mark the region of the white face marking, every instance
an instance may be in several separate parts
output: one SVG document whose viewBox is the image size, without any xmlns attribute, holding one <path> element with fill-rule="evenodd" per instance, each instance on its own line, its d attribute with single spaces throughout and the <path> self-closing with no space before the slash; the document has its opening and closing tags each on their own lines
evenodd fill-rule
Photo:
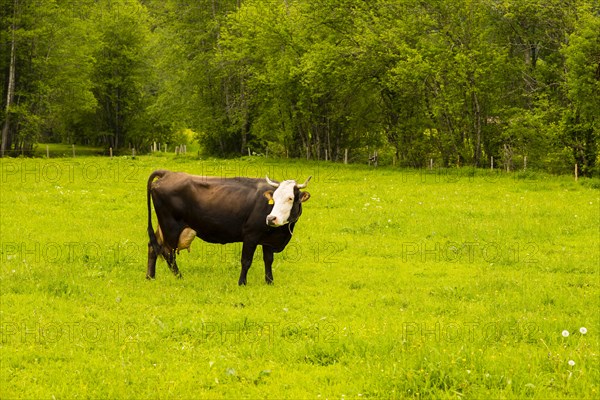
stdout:
<svg viewBox="0 0 600 400">
<path fill-rule="evenodd" d="M 292 180 L 288 180 L 280 183 L 279 187 L 275 191 L 272 196 L 273 197 L 274 205 L 271 213 L 267 216 L 266 223 L 271 226 L 275 226 L 275 227 L 284 225 L 290 221 L 288 221 L 294 201 L 294 189 L 296 186 L 296 182 Z"/>
</svg>

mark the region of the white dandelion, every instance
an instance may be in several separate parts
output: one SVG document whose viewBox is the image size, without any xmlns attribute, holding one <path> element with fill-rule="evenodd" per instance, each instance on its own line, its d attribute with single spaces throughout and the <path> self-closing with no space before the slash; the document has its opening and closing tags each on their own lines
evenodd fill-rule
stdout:
<svg viewBox="0 0 600 400">
<path fill-rule="evenodd" d="M 562 332 L 562 336 L 564 337 L 568 337 L 569 335 L 569 331 L 567 330 L 563 330 Z"/>
<path fill-rule="evenodd" d="M 585 327 L 581 327 L 579 330 L 579 332 L 583 335 L 585 335 L 587 332 L 587 328 Z"/>
<path fill-rule="evenodd" d="M 575 366 L 575 364 L 576 364 L 574 360 L 569 360 L 568 363 L 570 366 Z"/>
</svg>

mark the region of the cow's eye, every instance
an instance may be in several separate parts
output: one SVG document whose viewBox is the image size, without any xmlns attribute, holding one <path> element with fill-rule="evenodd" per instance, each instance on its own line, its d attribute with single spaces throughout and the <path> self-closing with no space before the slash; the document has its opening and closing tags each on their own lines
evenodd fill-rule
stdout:
<svg viewBox="0 0 600 400">
<path fill-rule="evenodd" d="M 288 201 L 291 202 L 293 202 L 294 198 L 290 196 L 289 198 L 288 196 Z"/>
</svg>

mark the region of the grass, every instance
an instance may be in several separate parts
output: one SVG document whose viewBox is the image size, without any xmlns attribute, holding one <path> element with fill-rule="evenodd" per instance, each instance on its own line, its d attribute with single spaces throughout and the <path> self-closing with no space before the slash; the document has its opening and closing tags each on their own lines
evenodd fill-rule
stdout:
<svg viewBox="0 0 600 400">
<path fill-rule="evenodd" d="M 248 158 L 237 160 L 197 160 L 190 157 L 147 156 L 132 158 L 1 159 L 1 211 L 0 398 L 381 398 L 597 398 L 599 390 L 599 205 L 598 182 L 534 174 L 497 174 L 469 169 L 422 171 Z M 209 245 L 197 240 L 178 259 L 184 279 L 174 279 L 163 261 L 158 263 L 156 281 L 146 281 L 146 178 L 158 167 L 210 175 L 304 179 L 313 174 L 308 190 L 312 194 L 288 248 L 274 260 L 275 286 L 264 285 L 261 254 L 258 250 L 245 287 L 237 287 L 241 245 Z"/>
<path fill-rule="evenodd" d="M 34 157 L 65 158 L 73 158 L 73 151 L 75 151 L 75 157 L 102 156 L 109 156 L 110 152 L 108 148 L 101 148 L 94 146 L 81 145 L 79 144 L 75 145 L 64 143 L 40 143 L 35 146 L 33 153 Z M 155 156 L 172 156 L 177 146 L 172 144 L 167 149 L 170 153 L 165 152 L 163 147 L 161 151 L 154 153 Z M 197 154 L 200 149 L 198 143 L 196 142 L 186 145 L 188 154 Z M 132 156 L 132 149 L 127 148 L 114 151 L 114 156 Z M 136 149 L 136 154 L 140 153 L 145 154 L 149 149 Z M 157 146 L 165 146 L 163 144 L 157 143 Z"/>
<path fill-rule="evenodd" d="M 73 157 L 73 151 L 75 151 L 75 157 L 88 156 L 109 155 L 108 151 L 94 146 L 76 145 L 74 146 L 70 144 L 60 143 L 41 143 L 36 145 L 34 151 L 34 155 L 38 157 L 45 157 L 48 155 L 53 158 L 60 157 Z"/>
</svg>

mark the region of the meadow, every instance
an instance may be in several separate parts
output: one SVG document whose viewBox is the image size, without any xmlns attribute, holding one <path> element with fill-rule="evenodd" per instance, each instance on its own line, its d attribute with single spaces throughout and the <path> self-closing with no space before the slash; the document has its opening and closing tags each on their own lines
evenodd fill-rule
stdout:
<svg viewBox="0 0 600 400">
<path fill-rule="evenodd" d="M 599 181 L 558 177 L 530 172 L 506 173 L 468 169 L 409 170 L 257 158 L 214 160 L 155 155 L 138 157 L 1 159 L 0 398 L 575 398 L 598 398 L 600 389 L 599 320 L 600 210 Z M 182 252 L 177 259 L 184 279 L 174 278 L 163 261 L 158 261 L 156 281 L 146 281 L 147 238 L 146 181 L 149 174 L 159 167 L 202 175 L 268 177 L 301 181 L 314 176 L 307 189 L 311 194 L 287 250 L 275 256 L 273 286 L 265 284 L 260 248 L 248 275 L 248 286 L 238 287 L 241 245 L 210 245 L 195 239 L 190 253 Z"/>
</svg>

